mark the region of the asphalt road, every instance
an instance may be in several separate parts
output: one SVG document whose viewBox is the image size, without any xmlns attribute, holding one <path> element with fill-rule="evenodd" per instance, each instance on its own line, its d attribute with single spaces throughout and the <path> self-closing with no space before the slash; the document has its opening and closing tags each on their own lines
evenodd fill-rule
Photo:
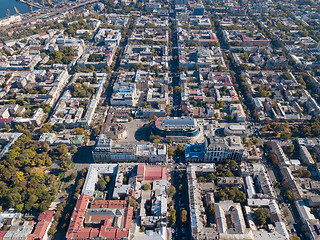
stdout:
<svg viewBox="0 0 320 240">
<path fill-rule="evenodd" d="M 176 217 L 176 222 L 174 230 L 175 230 L 173 237 L 175 239 L 182 239 L 191 240 L 191 234 L 190 227 L 188 203 L 187 182 L 186 173 L 185 175 L 185 170 L 182 170 L 182 173 L 184 173 L 184 177 L 181 179 L 179 178 L 179 174 L 181 174 L 179 170 L 175 170 L 174 173 L 174 177 L 173 179 L 174 185 L 177 190 L 177 192 L 173 198 L 175 203 Z M 183 208 L 187 210 L 188 214 L 188 219 L 186 223 L 181 223 L 180 219 L 180 215 L 181 211 Z M 180 185 L 182 185 L 182 190 L 178 190 Z"/>
</svg>

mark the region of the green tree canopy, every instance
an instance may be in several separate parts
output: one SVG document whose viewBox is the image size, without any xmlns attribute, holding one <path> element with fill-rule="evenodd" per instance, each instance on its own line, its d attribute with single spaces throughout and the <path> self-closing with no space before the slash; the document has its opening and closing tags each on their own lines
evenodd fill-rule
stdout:
<svg viewBox="0 0 320 240">
<path fill-rule="evenodd" d="M 268 209 L 264 208 L 258 208 L 258 209 L 254 211 L 254 215 L 253 216 L 255 221 L 258 226 L 261 226 L 266 224 L 268 218 L 270 218 L 270 211 Z"/>
</svg>

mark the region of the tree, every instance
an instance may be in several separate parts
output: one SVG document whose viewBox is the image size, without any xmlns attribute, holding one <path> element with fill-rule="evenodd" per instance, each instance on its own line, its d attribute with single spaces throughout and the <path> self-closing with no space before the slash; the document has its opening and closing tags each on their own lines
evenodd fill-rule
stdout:
<svg viewBox="0 0 320 240">
<path fill-rule="evenodd" d="M 180 211 L 180 220 L 182 224 L 186 223 L 187 219 L 187 211 L 185 209 L 182 209 L 181 213 Z"/>
<path fill-rule="evenodd" d="M 302 176 L 305 178 L 310 178 L 312 174 L 311 173 L 309 170 L 304 170 L 306 169 L 302 170 Z"/>
<path fill-rule="evenodd" d="M 236 170 L 237 166 L 237 162 L 233 160 L 231 160 L 229 164 L 230 167 L 232 171 Z"/>
<path fill-rule="evenodd" d="M 37 141 L 33 140 L 30 131 L 24 130 L 25 133 L 12 145 L 10 150 L 5 156 L 3 160 L 5 163 L 5 169 L 3 163 L 0 163 L 0 189 L 0 200 L 3 204 L 4 208 L 12 207 L 25 212 L 31 211 L 38 212 L 43 211 L 52 202 L 56 189 L 56 177 L 50 173 L 44 174 L 43 170 L 44 170 L 43 166 L 49 166 L 51 163 L 51 156 L 57 154 L 53 151 L 44 152 L 43 144 Z M 23 206 L 18 204 L 24 204 Z"/>
<path fill-rule="evenodd" d="M 291 79 L 291 75 L 287 72 L 286 72 L 281 76 L 286 80 L 290 80 Z"/>
<path fill-rule="evenodd" d="M 99 127 L 95 128 L 94 129 L 92 135 L 96 137 L 97 136 L 99 135 L 101 130 L 100 129 Z"/>
<path fill-rule="evenodd" d="M 82 36 L 83 39 L 87 41 L 90 41 L 91 40 L 91 36 L 90 36 L 89 32 L 85 32 Z"/>
<path fill-rule="evenodd" d="M 72 180 L 76 179 L 77 175 L 77 172 L 72 172 L 74 173 L 71 173 L 70 177 Z"/>
<path fill-rule="evenodd" d="M 174 156 L 174 150 L 172 146 L 168 145 L 168 156 Z"/>
<path fill-rule="evenodd" d="M 280 134 L 280 138 L 286 141 L 289 140 L 292 135 L 290 132 L 283 132 Z"/>
<path fill-rule="evenodd" d="M 169 187 L 167 192 L 169 197 L 173 197 L 176 193 L 176 188 L 173 186 L 171 186 Z"/>
<path fill-rule="evenodd" d="M 72 145 L 70 151 L 71 149 L 71 151 L 73 154 L 77 152 L 78 148 L 76 147 L 78 146 Z"/>
<path fill-rule="evenodd" d="M 166 116 L 170 116 L 171 114 L 171 106 L 170 105 L 166 105 L 165 111 L 166 115 Z"/>
<path fill-rule="evenodd" d="M 68 150 L 67 145 L 63 144 L 59 145 L 57 147 L 58 152 L 62 155 L 66 155 L 68 152 Z"/>
<path fill-rule="evenodd" d="M 169 219 L 169 226 L 172 227 L 173 227 L 176 222 L 176 210 L 174 208 L 170 208 L 169 211 L 170 214 Z"/>
<path fill-rule="evenodd" d="M 19 181 L 23 181 L 25 178 L 24 177 L 24 173 L 20 171 L 16 173 L 17 177 L 18 177 Z"/>
<path fill-rule="evenodd" d="M 264 208 L 257 208 L 259 209 L 255 210 L 253 216 L 255 221 L 258 226 L 260 226 L 266 224 L 268 218 L 270 218 L 270 211 L 268 209 Z"/>
<path fill-rule="evenodd" d="M 145 226 L 141 226 L 140 228 L 140 232 L 145 232 L 146 230 Z"/>
<path fill-rule="evenodd" d="M 235 196 L 234 201 L 239 202 L 245 202 L 246 198 L 246 197 L 245 193 L 239 190 L 235 192 Z"/>
<path fill-rule="evenodd" d="M 104 179 L 105 178 L 99 178 L 98 182 L 97 182 L 96 186 L 99 191 L 104 191 L 106 188 L 107 183 L 106 182 Z"/>
<path fill-rule="evenodd" d="M 24 204 L 18 204 L 17 206 L 16 204 L 15 210 L 18 212 L 22 212 L 23 210 Z"/>
<path fill-rule="evenodd" d="M 161 141 L 161 139 L 157 138 L 156 137 L 153 141 L 153 143 L 160 143 Z"/>
<path fill-rule="evenodd" d="M 233 177 L 234 176 L 232 172 L 229 170 L 227 170 L 225 174 L 226 177 Z"/>
<path fill-rule="evenodd" d="M 257 96 L 260 97 L 268 97 L 272 94 L 268 91 L 267 87 L 263 86 L 259 85 L 261 86 L 259 86 L 256 88 L 257 92 Z"/>
<path fill-rule="evenodd" d="M 189 101 L 191 105 L 196 106 L 197 106 L 197 101 L 193 100 L 191 100 Z"/>
<path fill-rule="evenodd" d="M 145 108 L 147 107 L 147 102 L 143 101 L 141 104 L 142 107 Z"/>
<path fill-rule="evenodd" d="M 71 159 L 69 155 L 62 155 L 62 160 L 60 164 L 60 171 L 65 172 L 69 170 L 70 168 L 70 164 L 72 163 Z"/>
<path fill-rule="evenodd" d="M 170 136 L 167 141 L 170 145 L 171 144 L 175 141 L 175 138 L 171 136 Z"/>
<path fill-rule="evenodd" d="M 40 204 L 39 208 L 40 212 L 42 212 L 47 211 L 50 205 L 48 201 L 42 201 Z"/>
<path fill-rule="evenodd" d="M 174 88 L 174 94 L 181 94 L 183 90 L 182 87 L 176 86 Z"/>
<path fill-rule="evenodd" d="M 30 175 L 36 178 L 42 178 L 43 174 L 44 174 L 42 170 L 39 168 L 35 168 L 37 167 L 33 168 L 32 168 L 30 172 Z"/>
<path fill-rule="evenodd" d="M 48 143 L 44 142 L 43 145 L 43 150 L 44 152 L 48 152 L 50 149 L 50 145 L 49 147 Z"/>
<path fill-rule="evenodd" d="M 86 133 L 84 128 L 78 127 L 74 129 L 73 128 L 73 133 L 77 135 L 85 135 L 85 133 Z"/>
<path fill-rule="evenodd" d="M 135 199 L 132 197 L 130 197 L 129 200 L 129 204 L 131 207 L 135 207 L 137 203 Z"/>
<path fill-rule="evenodd" d="M 214 204 L 210 203 L 207 208 L 207 210 L 210 215 L 214 215 L 215 211 L 216 211 L 214 207 Z"/>
<path fill-rule="evenodd" d="M 52 127 L 53 126 L 49 123 L 44 123 L 40 131 L 42 133 L 46 133 L 50 131 L 51 131 Z"/>
<path fill-rule="evenodd" d="M 252 143 L 255 145 L 259 144 L 259 140 L 257 138 L 253 138 Z"/>
<path fill-rule="evenodd" d="M 11 130 L 10 125 L 6 124 L 5 127 L 5 131 L 8 132 Z"/>
<path fill-rule="evenodd" d="M 52 236 L 55 235 L 55 234 L 57 231 L 56 227 L 53 227 L 53 226 L 49 229 L 48 234 Z"/>
<path fill-rule="evenodd" d="M 96 72 L 92 72 L 94 73 L 92 75 L 94 80 L 96 81 L 97 80 L 97 76 Z"/>
<path fill-rule="evenodd" d="M 148 184 L 143 185 L 142 189 L 145 190 L 151 190 L 152 188 L 151 184 L 147 183 Z"/>
<path fill-rule="evenodd" d="M 269 153 L 270 159 L 274 166 L 275 165 L 276 166 L 280 164 L 280 163 L 276 154 L 274 150 L 270 150 Z"/>
<path fill-rule="evenodd" d="M 230 114 L 231 115 L 227 115 L 225 118 L 226 121 L 228 122 L 232 122 L 234 120 L 234 116 Z"/>
<path fill-rule="evenodd" d="M 244 59 L 248 60 L 249 58 L 248 53 L 243 53 L 242 56 Z"/>
<path fill-rule="evenodd" d="M 292 191 L 291 190 L 287 190 L 285 193 L 286 196 L 289 201 L 293 201 L 294 199 L 294 195 Z"/>
<path fill-rule="evenodd" d="M 197 178 L 197 182 L 202 183 L 206 182 L 206 180 L 204 176 L 201 176 Z"/>
<path fill-rule="evenodd" d="M 81 72 L 81 67 L 78 65 L 77 64 L 74 68 L 74 71 L 78 73 L 79 72 Z"/>
<path fill-rule="evenodd" d="M 184 145 L 179 144 L 177 147 L 176 154 L 179 156 L 184 158 L 185 154 L 185 149 Z"/>
<path fill-rule="evenodd" d="M 212 173 L 211 172 L 208 176 L 208 179 L 211 181 L 215 181 L 216 179 L 216 175 Z"/>
<path fill-rule="evenodd" d="M 232 188 L 225 187 L 225 188 L 219 190 L 218 195 L 218 196 L 221 201 L 226 200 L 232 200 L 238 202 L 244 202 L 246 200 L 246 196 L 245 193 L 240 190 L 236 187 L 232 187 Z"/>
</svg>

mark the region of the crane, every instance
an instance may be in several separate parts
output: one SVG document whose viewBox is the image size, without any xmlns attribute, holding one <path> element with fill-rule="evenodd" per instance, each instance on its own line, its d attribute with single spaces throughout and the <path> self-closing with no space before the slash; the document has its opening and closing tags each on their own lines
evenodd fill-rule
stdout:
<svg viewBox="0 0 320 240">
<path fill-rule="evenodd" d="M 14 8 L 17 14 L 20 15 L 20 13 L 16 7 L 14 5 Z"/>
<path fill-rule="evenodd" d="M 8 8 L 7 11 L 6 16 L 9 17 L 10 17 L 10 10 Z"/>
</svg>

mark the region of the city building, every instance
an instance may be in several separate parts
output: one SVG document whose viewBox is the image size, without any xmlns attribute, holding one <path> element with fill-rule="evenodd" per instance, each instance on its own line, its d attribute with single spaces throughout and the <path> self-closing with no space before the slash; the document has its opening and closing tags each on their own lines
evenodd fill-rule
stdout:
<svg viewBox="0 0 320 240">
<path fill-rule="evenodd" d="M 165 163 L 168 157 L 167 154 L 167 148 L 166 144 L 140 143 L 119 143 L 115 142 L 106 135 L 104 134 L 100 134 L 94 147 L 92 154 L 95 162 L 140 162 L 161 163 Z"/>
<path fill-rule="evenodd" d="M 235 118 L 237 122 L 244 122 L 246 119 L 246 115 L 241 104 L 230 104 L 230 110 L 231 116 L 232 114 Z"/>
<path fill-rule="evenodd" d="M 246 152 L 241 140 L 242 139 L 238 136 L 227 136 L 229 137 L 224 137 L 220 138 L 216 137 L 207 138 L 206 142 L 205 143 L 206 155 L 205 157 L 206 161 L 213 162 L 220 161 L 226 159 L 230 159 L 234 160 L 239 161 L 246 157 Z"/>
<path fill-rule="evenodd" d="M 187 161 L 194 162 L 217 162 L 228 159 L 233 160 L 240 161 L 246 158 L 247 154 L 246 150 L 243 145 L 240 136 L 229 136 L 227 137 L 214 137 L 206 138 L 206 141 L 201 144 L 189 144 L 185 145 L 185 156 Z"/>
<path fill-rule="evenodd" d="M 124 240 L 133 237 L 133 239 L 145 239 L 148 235 L 165 240 L 167 239 L 166 219 L 167 209 L 167 168 L 164 166 L 156 166 L 141 164 L 127 164 L 91 164 L 88 171 L 87 176 L 81 194 L 78 199 L 76 205 L 72 214 L 70 224 L 66 235 L 66 239 L 120 239 Z M 105 191 L 98 191 L 96 183 L 105 176 L 113 180 L 108 191 L 112 192 L 111 196 Z M 143 185 L 152 183 L 152 189 L 148 190 L 143 190 Z M 147 228 L 148 232 L 135 231 L 135 229 L 143 226 Z M 145 205 L 151 202 L 150 213 L 147 214 Z M 124 184 L 125 176 L 129 178 L 126 184 Z M 135 203 L 136 207 L 133 209 L 131 200 Z M 139 217 L 134 217 L 134 214 Z"/>
<path fill-rule="evenodd" d="M 214 203 L 216 222 L 217 220 L 217 227 L 219 234 L 219 239 L 254 239 L 253 232 L 250 228 L 247 228 L 245 222 L 240 203 L 234 203 L 231 201 L 223 201 L 215 204 Z"/>
<path fill-rule="evenodd" d="M 27 240 L 45 240 L 49 239 L 49 237 L 48 232 L 52 224 L 55 211 L 45 211 L 38 216 L 36 225 L 32 233 L 28 235 Z"/>
<path fill-rule="evenodd" d="M 167 139 L 170 137 L 174 138 L 175 141 L 193 141 L 199 136 L 200 132 L 200 130 L 196 120 L 191 118 L 172 118 L 168 117 L 166 118 L 159 118 L 155 120 L 152 126 L 152 133 L 153 135 L 157 135 L 163 138 Z"/>
</svg>

